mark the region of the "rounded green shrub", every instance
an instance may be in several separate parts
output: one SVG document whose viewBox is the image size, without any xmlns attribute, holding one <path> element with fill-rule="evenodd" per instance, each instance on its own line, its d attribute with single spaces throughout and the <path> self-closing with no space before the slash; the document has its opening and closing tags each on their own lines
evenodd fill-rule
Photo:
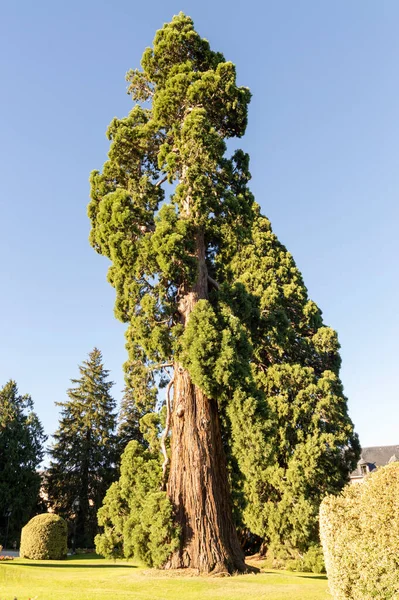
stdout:
<svg viewBox="0 0 399 600">
<path fill-rule="evenodd" d="M 393 600 L 399 598 L 399 461 L 379 469 L 367 477 L 363 484 L 348 485 L 338 497 L 328 496 L 323 500 L 320 510 L 320 535 L 324 553 L 330 590 L 334 600 Z"/>
<path fill-rule="evenodd" d="M 56 560 L 65 559 L 67 555 L 67 525 L 66 521 L 57 515 L 48 513 L 38 515 L 31 519 L 22 530 L 21 538 L 20 553 L 20 557 L 36 560 Z"/>
</svg>

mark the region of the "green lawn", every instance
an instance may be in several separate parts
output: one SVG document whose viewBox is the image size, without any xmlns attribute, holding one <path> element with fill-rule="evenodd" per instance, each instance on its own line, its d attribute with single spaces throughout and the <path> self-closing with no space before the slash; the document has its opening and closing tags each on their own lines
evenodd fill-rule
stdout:
<svg viewBox="0 0 399 600">
<path fill-rule="evenodd" d="M 259 574 L 221 578 L 192 577 L 144 569 L 134 563 L 120 560 L 115 562 L 88 555 L 84 556 L 70 557 L 65 561 L 30 561 L 22 559 L 0 563 L 0 600 L 26 600 L 30 599 L 45 600 L 131 600 L 135 599 L 150 600 L 316 600 L 326 600 L 330 597 L 327 591 L 327 581 L 325 576 L 274 571 L 266 571 Z"/>
</svg>

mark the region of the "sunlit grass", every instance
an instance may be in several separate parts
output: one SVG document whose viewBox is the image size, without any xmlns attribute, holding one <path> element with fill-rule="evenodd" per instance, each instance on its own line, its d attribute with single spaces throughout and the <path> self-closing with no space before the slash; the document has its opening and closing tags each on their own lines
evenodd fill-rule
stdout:
<svg viewBox="0 0 399 600">
<path fill-rule="evenodd" d="M 278 571 L 266 571 L 259 574 L 218 578 L 179 575 L 175 573 L 148 570 L 134 563 L 120 560 L 114 562 L 90 555 L 70 557 L 65 561 L 31 561 L 20 559 L 0 564 L 0 600 L 26 600 L 34 598 L 38 600 L 126 600 L 130 599 L 167 600 L 267 600 L 325 600 L 329 599 L 326 577 L 319 575 L 290 573 Z"/>
</svg>

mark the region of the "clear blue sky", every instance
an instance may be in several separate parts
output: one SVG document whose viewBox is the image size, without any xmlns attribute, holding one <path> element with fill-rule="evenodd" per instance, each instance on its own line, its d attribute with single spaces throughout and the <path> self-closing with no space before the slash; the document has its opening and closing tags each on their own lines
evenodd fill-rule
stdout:
<svg viewBox="0 0 399 600">
<path fill-rule="evenodd" d="M 118 400 L 123 386 L 124 328 L 113 317 L 113 291 L 105 279 L 108 261 L 94 252 L 88 242 L 89 225 L 86 215 L 89 171 L 102 166 L 109 146 L 104 133 L 111 118 L 126 115 L 131 106 L 124 79 L 127 69 L 138 66 L 143 49 L 152 43 L 155 31 L 181 9 L 193 17 L 198 31 L 237 65 L 239 83 L 250 87 L 253 93 L 247 134 L 240 145 L 251 154 L 252 189 L 282 242 L 289 248 L 302 272 L 310 295 L 323 310 L 325 322 L 339 331 L 343 361 L 342 376 L 351 414 L 363 445 L 399 444 L 399 404 L 397 379 L 398 303 L 399 79 L 399 3 L 395 0 L 280 1 L 255 2 L 154 0 L 150 2 L 85 0 L 64 2 L 3 0 L 0 4 L 0 201 L 1 205 L 0 266 L 0 384 L 15 378 L 22 393 L 30 393 L 48 434 L 57 427 L 58 412 L 53 402 L 63 400 L 71 378 L 78 374 L 77 366 L 95 345 L 99 347 L 116 383 L 114 393 Z"/>
</svg>

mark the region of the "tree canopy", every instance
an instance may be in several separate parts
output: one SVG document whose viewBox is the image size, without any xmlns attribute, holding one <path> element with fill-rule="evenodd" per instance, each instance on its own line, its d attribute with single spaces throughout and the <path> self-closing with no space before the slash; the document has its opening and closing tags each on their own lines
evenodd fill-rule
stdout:
<svg viewBox="0 0 399 600">
<path fill-rule="evenodd" d="M 249 190 L 249 156 L 240 149 L 228 156 L 225 140 L 245 134 L 250 91 L 236 82 L 236 67 L 198 35 L 190 18 L 181 13 L 156 33 L 153 46 L 144 52 L 140 70 L 130 70 L 127 76 L 128 90 L 135 104 L 127 117 L 113 119 L 107 131 L 111 149 L 102 171 L 92 171 L 88 212 L 92 225 L 90 240 L 96 251 L 112 261 L 107 278 L 116 291 L 115 317 L 128 324 L 126 378 L 137 408 L 156 412 L 165 401 L 171 430 L 170 458 L 164 460 L 167 495 L 174 508 L 174 519 L 181 529 L 181 544 L 168 563 L 172 566 L 194 566 L 203 571 L 245 568 L 232 530 L 230 488 L 236 525 L 267 539 L 267 543 L 306 547 L 317 535 L 317 512 L 322 494 L 340 490 L 360 451 L 339 377 L 340 358 L 336 333 L 322 322 L 321 312 L 309 296 L 292 256 L 278 240 Z M 173 385 L 173 402 L 168 396 Z M 159 391 L 167 385 L 167 395 Z"/>
</svg>

